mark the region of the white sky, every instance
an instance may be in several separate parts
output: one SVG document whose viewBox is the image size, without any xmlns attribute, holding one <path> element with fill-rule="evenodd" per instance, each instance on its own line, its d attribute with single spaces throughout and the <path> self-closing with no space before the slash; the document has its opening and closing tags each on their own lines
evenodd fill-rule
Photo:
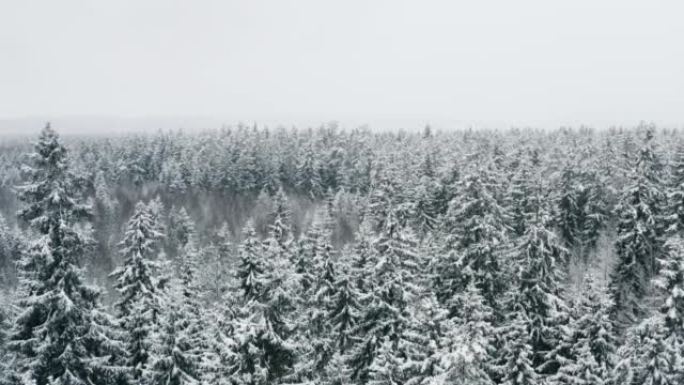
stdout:
<svg viewBox="0 0 684 385">
<path fill-rule="evenodd" d="M 166 122 L 199 122 L 238 121 L 308 125 L 337 119 L 344 125 L 370 124 L 372 128 L 419 127 L 429 122 L 438 127 L 533 125 L 537 126 L 634 124 L 641 120 L 676 126 L 684 125 L 684 1 L 581 0 L 487 1 L 225 0 L 221 1 L 119 0 L 114 1 L 72 0 L 0 0 L 0 130 L 27 119 L 76 120 L 81 117 L 139 121 L 164 118 Z"/>
</svg>

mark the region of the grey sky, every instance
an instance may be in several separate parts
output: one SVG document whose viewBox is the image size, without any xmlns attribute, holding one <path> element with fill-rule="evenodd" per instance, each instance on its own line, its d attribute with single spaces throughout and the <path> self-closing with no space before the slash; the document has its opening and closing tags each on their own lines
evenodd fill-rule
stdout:
<svg viewBox="0 0 684 385">
<path fill-rule="evenodd" d="M 366 123 L 379 128 L 420 126 L 429 121 L 437 127 L 511 125 L 557 126 L 563 124 L 632 124 L 642 120 L 681 127 L 684 122 L 684 1 L 581 0 L 563 1 L 363 1 L 279 0 L 209 1 L 131 0 L 103 1 L 82 0 L 38 1 L 0 0 L 0 130 L 30 119 L 99 118 L 133 120 L 182 117 L 188 126 L 195 122 L 237 121 L 309 125 L 336 119 L 346 126 Z"/>
</svg>

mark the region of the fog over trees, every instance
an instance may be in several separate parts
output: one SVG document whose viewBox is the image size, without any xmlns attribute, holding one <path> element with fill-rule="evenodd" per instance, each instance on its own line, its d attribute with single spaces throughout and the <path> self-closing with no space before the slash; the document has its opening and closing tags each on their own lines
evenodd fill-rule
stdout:
<svg viewBox="0 0 684 385">
<path fill-rule="evenodd" d="M 684 137 L 681 132 L 651 125 L 603 130 L 585 128 L 434 131 L 427 125 L 422 132 L 351 130 L 329 124 L 310 130 L 239 125 L 198 132 L 166 131 L 120 136 L 62 137 L 48 124 L 37 137 L 0 141 L 0 385 L 185 385 L 350 384 L 461 385 L 672 385 L 684 383 Z"/>
</svg>

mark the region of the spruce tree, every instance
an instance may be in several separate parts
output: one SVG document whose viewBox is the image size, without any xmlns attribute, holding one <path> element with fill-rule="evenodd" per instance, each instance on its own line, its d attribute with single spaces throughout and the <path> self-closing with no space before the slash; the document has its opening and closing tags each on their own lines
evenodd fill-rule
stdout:
<svg viewBox="0 0 684 385">
<path fill-rule="evenodd" d="M 655 280 L 656 287 L 660 290 L 663 295 L 664 299 L 661 310 L 665 318 L 666 325 L 672 334 L 676 335 L 684 342 L 684 241 L 680 235 L 672 236 L 667 242 L 666 247 L 667 253 L 658 259 L 660 268 Z"/>
<path fill-rule="evenodd" d="M 184 316 L 183 311 L 178 305 L 170 301 L 166 305 L 166 309 L 160 320 L 160 326 L 151 356 L 150 369 L 147 373 L 146 383 L 157 385 L 180 385 L 199 384 L 200 377 L 199 368 L 200 357 L 196 355 L 192 345 L 192 340 L 187 334 L 187 321 Z"/>
<path fill-rule="evenodd" d="M 139 201 L 135 208 L 134 213 L 127 223 L 124 238 L 120 244 L 123 260 L 123 265 L 119 267 L 110 275 L 115 281 L 114 288 L 119 292 L 120 298 L 115 305 L 119 325 L 125 331 L 126 355 L 125 364 L 132 372 L 133 381 L 140 381 L 147 366 L 151 344 L 151 334 L 161 311 L 155 276 L 158 268 L 157 264 L 153 260 L 153 252 L 157 244 L 164 235 L 154 230 L 154 222 L 147 206 Z"/>
<path fill-rule="evenodd" d="M 600 384 L 609 382 L 611 377 L 616 358 L 617 340 L 609 314 L 612 305 L 608 297 L 608 293 L 596 282 L 592 276 L 588 275 L 583 283 L 581 296 L 574 303 L 569 324 L 562 328 L 563 336 L 550 356 L 554 356 L 560 365 L 559 372 L 550 377 L 549 381 L 553 384 L 574 384 L 588 381 L 592 378 Z"/>
<path fill-rule="evenodd" d="M 331 326 L 333 343 L 336 350 L 343 355 L 351 348 L 355 341 L 353 331 L 358 324 L 361 310 L 360 303 L 360 294 L 353 281 L 353 276 L 341 265 L 334 285 L 335 289 L 334 295 L 330 299 L 330 307 L 327 312 L 327 319 Z"/>
<path fill-rule="evenodd" d="M 680 232 L 684 230 L 684 143 L 679 143 L 676 148 L 670 169 L 671 179 L 667 198 L 668 204 L 668 224 L 670 233 L 676 232 Z"/>
<path fill-rule="evenodd" d="M 277 191 L 274 197 L 273 210 L 270 216 L 271 218 L 271 223 L 268 227 L 269 237 L 276 242 L 281 252 L 289 255 L 290 249 L 292 245 L 293 234 L 291 212 L 288 198 L 281 186 Z"/>
<path fill-rule="evenodd" d="M 578 189 L 575 184 L 578 177 L 574 169 L 570 165 L 566 165 L 561 174 L 560 181 L 557 187 L 558 192 L 557 205 L 556 209 L 557 213 L 555 223 L 559 231 L 559 235 L 562 240 L 564 245 L 569 251 L 574 252 L 580 242 L 580 233 L 582 229 L 581 218 L 581 209 L 578 195 Z"/>
<path fill-rule="evenodd" d="M 369 282 L 364 283 L 365 289 L 363 305 L 364 309 L 357 330 L 360 339 L 351 352 L 349 360 L 351 367 L 353 379 L 363 384 L 371 379 L 371 374 L 375 376 L 382 375 L 382 370 L 378 370 L 377 365 L 371 370 L 378 351 L 384 343 L 383 352 L 397 356 L 408 354 L 416 342 L 410 340 L 411 336 L 403 333 L 410 331 L 409 305 L 422 291 L 422 280 L 419 273 L 422 269 L 422 261 L 417 249 L 417 243 L 410 228 L 400 225 L 393 208 L 382 209 L 387 213 L 382 223 L 384 227 L 372 244 L 378 261 L 369 277 Z M 394 357 L 385 357 L 385 365 L 394 362 Z"/>
<path fill-rule="evenodd" d="M 644 320 L 627 331 L 627 339 L 618 352 L 619 359 L 615 368 L 612 382 L 618 384 L 640 384 L 669 385 L 680 384 L 684 377 L 684 367 L 682 363 L 681 349 L 678 344 L 667 337 L 664 321 L 660 314 Z"/>
<path fill-rule="evenodd" d="M 502 362 L 495 369 L 501 379 L 499 383 L 505 385 L 538 385 L 542 383 L 539 375 L 536 371 L 533 363 L 534 357 L 533 347 L 530 343 L 531 337 L 528 332 L 528 321 L 523 313 L 519 313 L 513 314 L 513 318 L 503 327 L 502 331 L 504 335 L 504 344 L 498 354 Z"/>
<path fill-rule="evenodd" d="M 172 208 L 169 214 L 169 223 L 167 231 L 167 254 L 172 257 L 178 256 L 179 254 L 186 245 L 196 237 L 196 231 L 195 224 L 189 215 L 185 207 L 177 209 Z"/>
<path fill-rule="evenodd" d="M 566 252 L 553 232 L 546 227 L 549 222 L 548 216 L 541 203 L 540 195 L 536 194 L 536 202 L 537 212 L 529 215 L 527 231 L 514 251 L 514 262 L 518 267 L 519 271 L 517 279 L 518 286 L 513 295 L 511 312 L 523 314 L 520 319 L 527 321 L 527 330 L 530 338 L 528 342 L 532 349 L 533 354 L 531 358 L 535 368 L 541 372 L 554 371 L 554 364 L 549 369 L 546 355 L 555 345 L 560 337 L 557 324 L 565 310 L 565 304 L 560 296 L 563 273 L 559 266 L 559 262 L 565 260 Z"/>
<path fill-rule="evenodd" d="M 227 224 L 225 221 L 216 234 L 211 246 L 205 249 L 207 257 L 207 263 L 200 267 L 202 276 L 211 295 L 212 301 L 219 301 L 228 290 L 231 285 L 231 281 L 225 278 L 230 276 L 230 267 L 237 261 L 231 241 L 231 234 Z"/>
<path fill-rule="evenodd" d="M 492 309 L 488 305 L 473 282 L 454 300 L 461 306 L 460 316 L 456 318 L 448 318 L 442 322 L 443 335 L 436 340 L 437 347 L 434 359 L 437 367 L 431 377 L 430 383 L 449 383 L 467 385 L 490 385 L 495 384 L 491 378 L 494 351 L 493 336 L 495 330 L 492 323 L 494 316 Z"/>
<path fill-rule="evenodd" d="M 293 336 L 295 329 L 293 321 L 295 307 L 299 300 L 296 296 L 296 285 L 292 279 L 292 270 L 288 260 L 282 253 L 281 247 L 276 239 L 272 238 L 267 241 L 267 247 L 263 252 L 266 256 L 263 263 L 263 272 L 260 276 L 259 282 L 258 291 L 244 297 L 244 302 L 234 321 L 235 357 L 236 362 L 231 377 L 234 384 L 268 384 L 299 376 L 295 371 L 296 354 L 300 351 Z M 241 273 L 244 278 L 247 274 Z"/>
<path fill-rule="evenodd" d="M 490 307 L 499 309 L 501 296 L 505 290 L 506 270 L 502 263 L 507 241 L 506 212 L 498 204 L 485 184 L 486 180 L 479 176 L 470 176 L 465 178 L 459 189 L 461 193 L 451 201 L 445 220 L 446 241 L 440 258 L 437 262 L 439 282 L 438 286 L 440 298 L 455 316 L 459 308 L 451 303 L 453 297 L 464 290 L 469 284 L 474 283 L 481 292 Z"/>
<path fill-rule="evenodd" d="M 4 290 L 0 290 L 0 385 L 13 385 L 19 383 L 18 373 L 14 371 L 15 360 L 16 354 L 11 353 L 7 346 L 7 335 L 10 329 L 12 320 L 15 316 L 13 306 L 13 298 L 11 294 Z"/>
<path fill-rule="evenodd" d="M 160 326 L 155 336 L 154 347 L 151 356 L 148 374 L 146 380 L 152 384 L 159 385 L 172 384 L 176 385 L 195 384 L 201 380 L 203 365 L 211 359 L 205 333 L 206 327 L 200 299 L 201 293 L 198 279 L 198 252 L 191 240 L 182 251 L 178 271 L 178 276 L 171 279 L 164 293 L 165 310 L 160 318 Z"/>
<path fill-rule="evenodd" d="M 240 287 L 240 296 L 246 301 L 262 298 L 266 289 L 264 280 L 267 273 L 268 265 L 265 259 L 265 251 L 263 246 L 257 237 L 256 231 L 249 220 L 243 231 L 244 239 L 239 248 L 239 262 L 236 268 L 236 278 L 238 279 Z"/>
<path fill-rule="evenodd" d="M 649 131 L 646 138 L 646 142 L 640 151 L 629 183 L 625 188 L 616 211 L 618 216 L 617 240 L 615 244 L 617 259 L 611 278 L 610 290 L 614 303 L 613 316 L 618 325 L 623 327 L 635 321 L 645 313 L 642 300 L 648 294 L 650 281 L 655 271 L 655 258 L 662 250 L 660 237 L 664 229 L 661 210 L 663 196 L 658 185 L 660 177 L 658 160 L 650 142 L 653 134 Z"/>
<path fill-rule="evenodd" d="M 75 188 L 68 166 L 67 150 L 60 142 L 58 134 L 47 125 L 42 131 L 34 152 L 30 155 L 31 165 L 26 165 L 27 183 L 20 187 L 19 198 L 26 204 L 19 214 L 20 219 L 29 224 L 35 238 L 20 262 L 21 278 L 18 299 L 19 314 L 15 319 L 8 337 L 8 346 L 18 357 L 13 369 L 22 378 L 37 385 L 56 384 L 106 384 L 121 380 L 126 373 L 114 364 L 110 355 L 119 354 L 117 342 L 110 339 L 113 334 L 100 311 L 97 289 L 86 285 L 79 264 L 90 241 L 85 233 L 79 231 L 78 223 L 89 218 L 90 208 L 79 201 L 80 194 Z"/>
</svg>

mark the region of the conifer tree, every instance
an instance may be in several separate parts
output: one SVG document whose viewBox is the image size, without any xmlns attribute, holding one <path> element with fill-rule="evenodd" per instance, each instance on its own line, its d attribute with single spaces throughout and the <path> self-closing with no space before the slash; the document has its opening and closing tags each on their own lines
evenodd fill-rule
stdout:
<svg viewBox="0 0 684 385">
<path fill-rule="evenodd" d="M 579 207 L 581 208 L 580 215 L 580 224 L 579 235 L 581 251 L 579 256 L 586 262 L 590 262 L 588 258 L 591 252 L 596 249 L 597 243 L 603 229 L 605 228 L 608 217 L 608 211 L 607 196 L 608 192 L 598 179 L 595 173 L 584 172 L 583 175 L 584 184 L 579 188 L 578 197 Z"/>
<path fill-rule="evenodd" d="M 236 277 L 239 281 L 241 297 L 246 301 L 259 299 L 264 295 L 265 285 L 264 278 L 267 273 L 268 265 L 265 259 L 265 251 L 262 244 L 257 237 L 255 229 L 252 226 L 249 220 L 243 231 L 244 241 L 241 243 L 239 251 L 239 262 L 236 271 Z"/>
<path fill-rule="evenodd" d="M 546 355 L 555 345 L 560 337 L 557 324 L 566 308 L 562 299 L 559 295 L 561 291 L 560 283 L 564 273 L 558 266 L 560 261 L 565 259 L 566 252 L 554 234 L 547 227 L 548 217 L 541 202 L 541 198 L 539 194 L 535 196 L 537 211 L 529 216 L 527 231 L 515 251 L 514 261 L 519 267 L 519 273 L 517 278 L 518 286 L 512 298 L 512 313 L 522 313 L 521 319 L 527 322 L 528 343 L 532 348 L 532 360 L 535 369 L 541 372 L 554 371 L 554 367 L 548 368 Z"/>
<path fill-rule="evenodd" d="M 641 322 L 627 331 L 627 339 L 618 352 L 619 359 L 614 371 L 613 383 L 620 384 L 639 384 L 670 385 L 679 384 L 684 378 L 684 368 L 682 364 L 681 348 L 666 336 L 664 321 L 661 315 L 656 315 Z"/>
<path fill-rule="evenodd" d="M 660 269 L 655 279 L 654 279 L 656 286 L 663 294 L 664 300 L 661 308 L 668 334 L 684 344 L 684 241 L 680 235 L 675 235 L 668 240 L 666 244 L 667 254 L 658 259 Z"/>
<path fill-rule="evenodd" d="M 235 314 L 234 303 L 230 303 L 225 306 L 220 306 L 211 313 L 210 322 L 208 322 L 208 347 L 201 365 L 203 382 L 210 385 L 229 385 L 232 372 L 232 366 L 235 362 L 235 340 L 233 334 L 232 325 Z"/>
<path fill-rule="evenodd" d="M 670 170 L 671 179 L 667 198 L 668 204 L 668 229 L 670 233 L 679 232 L 684 231 L 684 143 L 679 143 L 676 148 L 672 163 Z"/>
<path fill-rule="evenodd" d="M 200 357 L 196 356 L 191 344 L 191 340 L 186 333 L 187 324 L 182 311 L 177 304 L 171 302 L 166 305 L 166 310 L 160 320 L 161 325 L 159 331 L 156 335 L 155 349 L 152 351 L 150 368 L 148 372 L 146 382 L 155 385 L 182 385 L 199 384 L 200 378 L 199 367 Z"/>
<path fill-rule="evenodd" d="M 295 185 L 303 193 L 314 199 L 322 196 L 325 190 L 320 172 L 320 166 L 315 157 L 313 146 L 310 144 L 304 151 L 300 162 L 297 166 L 295 177 Z"/>
<path fill-rule="evenodd" d="M 616 358 L 617 340 L 609 314 L 612 305 L 609 300 L 607 292 L 589 275 L 585 279 L 580 296 L 574 303 L 569 324 L 563 328 L 563 336 L 551 356 L 555 356 L 560 365 L 559 372 L 550 377 L 549 381 L 553 384 L 575 384 L 585 380 L 592 384 L 594 380 L 597 384 L 609 383 Z"/>
<path fill-rule="evenodd" d="M 157 196 L 148 203 L 148 208 L 150 216 L 152 220 L 154 230 L 159 233 L 166 234 L 167 230 L 165 224 L 165 220 L 166 214 L 164 205 L 159 196 Z"/>
<path fill-rule="evenodd" d="M 350 362 L 353 379 L 363 384 L 371 379 L 368 375 L 386 377 L 377 365 L 392 365 L 396 356 L 410 353 L 411 348 L 416 345 L 417 341 L 410 341 L 411 336 L 403 331 L 410 331 L 409 303 L 422 291 L 420 274 L 422 263 L 415 240 L 410 228 L 400 226 L 394 212 L 391 207 L 384 210 L 388 213 L 383 222 L 384 227 L 373 243 L 374 253 L 377 253 L 378 262 L 374 267 L 369 282 L 364 284 L 366 288 L 364 308 L 357 332 L 360 339 L 350 354 Z M 384 343 L 383 352 L 395 357 L 384 357 L 385 363 L 375 364 L 375 369 L 371 370 L 378 351 Z"/>
<path fill-rule="evenodd" d="M 177 209 L 172 208 L 169 215 L 169 223 L 167 231 L 167 253 L 173 257 L 177 256 L 188 243 L 195 239 L 196 233 L 195 223 L 190 217 L 185 207 Z"/>
<path fill-rule="evenodd" d="M 629 185 L 625 187 L 617 209 L 618 221 L 616 248 L 617 260 L 611 278 L 610 290 L 614 304 L 613 317 L 619 326 L 626 326 L 645 314 L 641 301 L 648 293 L 648 288 L 655 269 L 655 258 L 662 249 L 660 238 L 663 230 L 661 207 L 663 197 L 658 186 L 659 175 L 659 164 L 651 143 L 652 133 L 648 130 L 645 143 L 639 153 Z"/>
<path fill-rule="evenodd" d="M 446 242 L 442 257 L 437 263 L 439 271 L 439 292 L 441 299 L 450 309 L 454 316 L 458 308 L 451 304 L 452 297 L 466 288 L 470 283 L 474 283 L 482 293 L 489 307 L 500 308 L 499 300 L 506 287 L 504 287 L 506 270 L 502 264 L 503 252 L 507 242 L 506 214 L 485 186 L 485 181 L 478 176 L 465 177 L 460 189 L 461 193 L 451 201 L 445 220 Z"/>
<path fill-rule="evenodd" d="M 493 311 L 486 303 L 473 282 L 463 292 L 459 293 L 457 303 L 463 308 L 458 318 L 448 318 L 441 323 L 444 333 L 436 342 L 438 346 L 435 357 L 437 368 L 427 384 L 450 383 L 468 385 L 490 385 L 495 384 L 491 378 L 494 351 L 493 336 L 495 330 L 492 324 L 494 317 Z"/>
<path fill-rule="evenodd" d="M 581 218 L 581 209 L 578 194 L 578 189 L 575 184 L 577 179 L 576 171 L 567 164 L 562 172 L 558 186 L 557 211 L 556 225 L 559 230 L 559 235 L 565 247 L 570 251 L 573 252 L 580 242 L 580 233 L 582 229 Z"/>
<path fill-rule="evenodd" d="M 201 307 L 200 298 L 201 293 L 197 279 L 198 269 L 198 253 L 193 242 L 192 240 L 183 248 L 178 276 L 171 279 L 164 294 L 165 310 L 160 318 L 160 326 L 155 336 L 154 348 L 151 355 L 147 381 L 154 385 L 176 384 L 174 385 L 198 384 L 202 377 L 203 364 L 210 358 L 204 333 L 205 329 L 204 314 Z"/>
<path fill-rule="evenodd" d="M 333 300 L 337 293 L 338 288 L 336 284 L 339 277 L 332 259 L 333 255 L 332 245 L 329 243 L 331 232 L 326 224 L 330 222 L 327 209 L 323 207 L 316 210 L 312 227 L 307 233 L 307 242 L 311 244 L 311 255 L 310 259 L 311 265 L 308 272 L 311 281 L 308 290 L 303 286 L 301 294 L 302 302 L 300 306 L 306 309 L 306 317 L 303 321 L 307 336 L 307 345 L 311 349 L 310 370 L 314 373 L 319 373 L 323 371 L 335 349 L 330 318 L 327 313 L 332 310 Z"/>
<path fill-rule="evenodd" d="M 230 268 L 237 260 L 234 255 L 233 246 L 231 242 L 231 234 L 227 224 L 225 221 L 216 234 L 215 239 L 210 247 L 205 250 L 208 257 L 207 263 L 200 267 L 201 273 L 214 301 L 219 301 L 227 291 L 231 284 L 230 280 L 225 278 L 230 276 Z"/>
<path fill-rule="evenodd" d="M 296 287 L 292 280 L 292 273 L 289 260 L 282 255 L 281 247 L 275 239 L 269 239 L 265 252 L 264 269 L 258 296 L 248 296 L 234 321 L 235 351 L 235 364 L 231 378 L 234 384 L 270 384 L 290 378 L 298 377 L 299 373 L 295 373 L 295 362 L 299 349 L 293 337 L 295 329 L 293 322 L 294 306 L 300 301 L 296 297 Z"/>
<path fill-rule="evenodd" d="M 100 312 L 97 289 L 86 285 L 79 265 L 85 249 L 90 242 L 85 233 L 79 231 L 78 223 L 89 218 L 90 208 L 81 203 L 68 167 L 67 150 L 60 142 L 58 134 L 47 125 L 42 131 L 34 152 L 30 156 L 32 164 L 25 167 L 28 179 L 26 184 L 21 186 L 19 197 L 25 204 L 18 216 L 30 225 L 36 237 L 21 260 L 21 286 L 18 298 L 19 313 L 8 336 L 8 346 L 18 357 L 13 369 L 22 378 L 37 385 L 56 384 L 106 384 L 122 379 L 126 372 L 114 364 L 110 355 L 119 354 L 117 341 L 111 340 L 113 333 Z"/>
<path fill-rule="evenodd" d="M 282 253 L 289 253 L 293 237 L 292 230 L 291 215 L 292 215 L 287 196 L 281 186 L 274 197 L 273 210 L 271 216 L 272 220 L 269 226 L 269 237 L 276 242 Z"/>
<path fill-rule="evenodd" d="M 372 272 L 372 267 L 377 264 L 377 253 L 373 246 L 375 235 L 372 229 L 371 221 L 367 218 L 361 222 L 358 230 L 355 235 L 354 249 L 350 263 L 352 271 L 352 275 L 355 279 L 356 287 L 362 292 L 368 291 L 372 286 L 371 278 Z"/>
<path fill-rule="evenodd" d="M 132 372 L 133 381 L 140 381 L 147 366 L 151 344 L 151 334 L 161 311 L 155 275 L 159 266 L 152 260 L 154 248 L 164 235 L 154 230 L 154 222 L 147 206 L 143 202 L 138 202 L 133 215 L 128 221 L 123 241 L 120 243 L 121 253 L 124 259 L 123 265 L 119 267 L 110 275 L 115 281 L 114 287 L 119 293 L 121 298 L 115 304 L 119 325 L 125 332 L 126 355 L 125 364 Z"/>
<path fill-rule="evenodd" d="M 504 334 L 504 344 L 499 354 L 503 363 L 495 368 L 501 378 L 500 383 L 504 385 L 538 385 L 542 383 L 539 374 L 536 372 L 533 361 L 534 351 L 530 343 L 531 337 L 528 332 L 528 321 L 523 313 L 519 312 L 514 314 L 512 319 L 504 326 L 502 330 Z"/>
<path fill-rule="evenodd" d="M 11 294 L 4 290 L 0 290 L 0 385 L 13 385 L 19 383 L 18 373 L 15 372 L 14 367 L 14 360 L 16 355 L 11 353 L 6 346 L 7 342 L 8 334 L 14 314 L 12 303 L 13 303 Z"/>
</svg>

